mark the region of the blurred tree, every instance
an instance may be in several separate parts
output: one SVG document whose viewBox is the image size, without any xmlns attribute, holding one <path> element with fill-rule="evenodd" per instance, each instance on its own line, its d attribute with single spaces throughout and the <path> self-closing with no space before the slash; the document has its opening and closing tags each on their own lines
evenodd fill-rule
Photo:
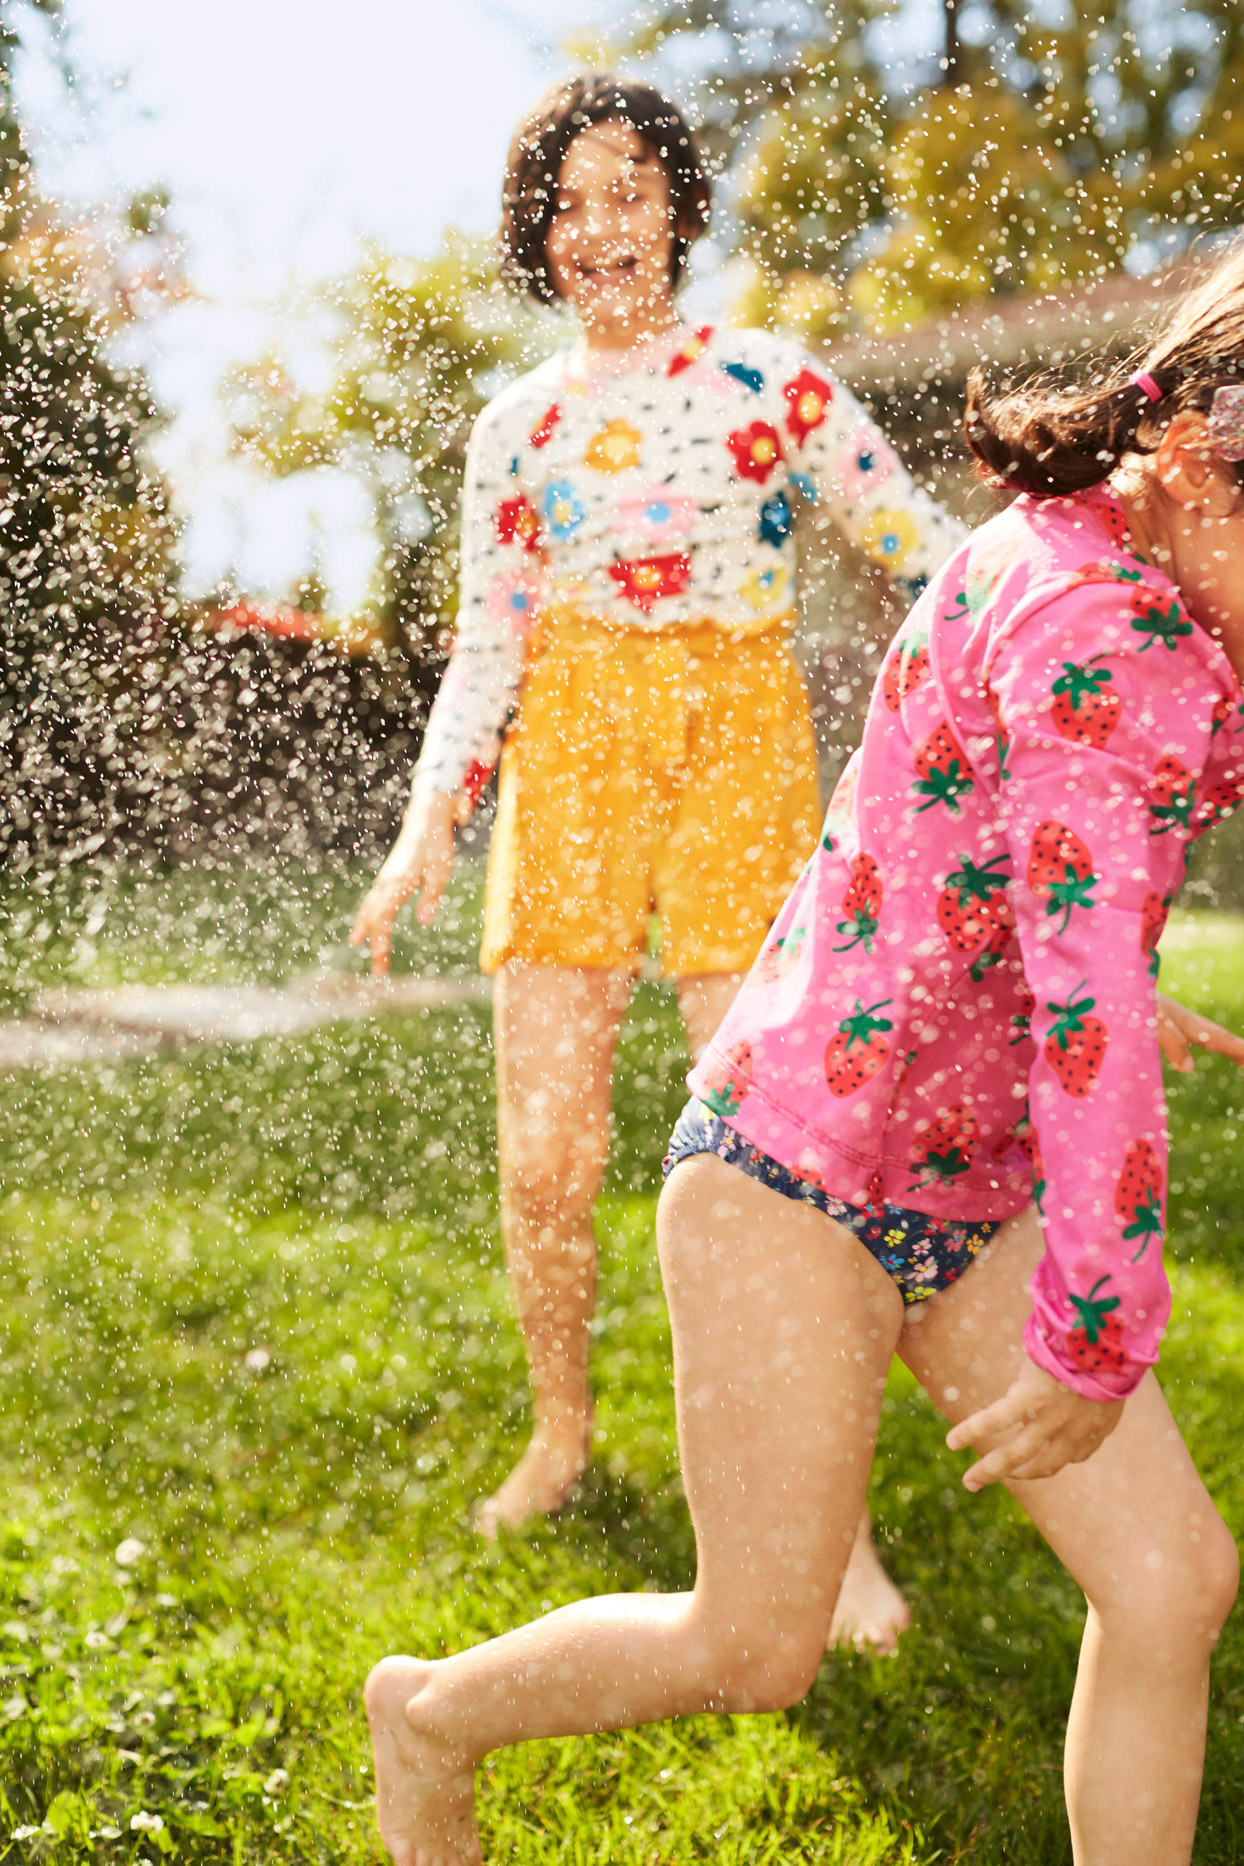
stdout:
<svg viewBox="0 0 1244 1866">
<path fill-rule="evenodd" d="M 1170 244 L 1237 218 L 1244 153 L 1244 10 L 1233 0 L 1022 0 L 778 0 L 760 10 L 748 0 L 656 0 L 638 30 L 594 51 L 611 59 L 637 56 L 692 82 L 709 146 L 728 175 L 736 248 L 752 264 L 740 314 L 827 335 L 855 321 L 891 326 L 986 293 L 1038 290 L 1115 267 L 1137 244 Z"/>
<path fill-rule="evenodd" d="M 520 307 L 498 284 L 488 247 L 450 232 L 436 256 L 401 259 L 372 246 L 355 271 L 328 296 L 336 326 L 332 381 L 322 394 L 302 389 L 284 360 L 274 355 L 234 372 L 227 387 L 238 446 L 280 475 L 334 463 L 359 476 L 370 491 L 379 550 L 374 586 L 362 618 L 410 658 L 415 683 L 428 691 L 455 608 L 457 518 L 466 443 L 475 415 L 509 376 L 547 353 L 549 321 Z"/>
<path fill-rule="evenodd" d="M 173 536 L 161 488 L 141 461 L 141 448 L 157 417 L 142 381 L 109 361 L 106 342 L 129 313 L 114 260 L 95 228 L 69 226 L 38 196 L 11 86 L 18 33 L 0 23 L 0 774 L 0 858 L 26 866 L 49 849 L 80 852 L 99 847 L 123 819 L 141 817 L 151 797 L 150 765 L 141 752 L 146 686 L 159 676 L 154 651 L 163 618 L 172 612 Z M 60 0 L 31 0 L 43 14 L 55 16 Z"/>
</svg>

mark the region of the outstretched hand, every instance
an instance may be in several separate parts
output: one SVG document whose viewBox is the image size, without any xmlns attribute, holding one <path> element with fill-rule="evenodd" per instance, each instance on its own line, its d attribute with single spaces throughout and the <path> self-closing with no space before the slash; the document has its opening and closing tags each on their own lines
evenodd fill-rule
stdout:
<svg viewBox="0 0 1244 1866">
<path fill-rule="evenodd" d="M 1164 1057 L 1179 1073 L 1190 1073 L 1195 1068 L 1191 1050 L 1194 1045 L 1225 1056 L 1244 1068 L 1244 1039 L 1198 1013 L 1159 993 L 1157 997 L 1159 1043 Z"/>
<path fill-rule="evenodd" d="M 434 794 L 409 813 L 399 838 L 362 904 L 350 936 L 351 945 L 367 944 L 370 948 L 373 976 L 386 976 L 390 966 L 392 930 L 404 905 L 416 892 L 420 897 L 416 916 L 423 927 L 431 924 L 451 874 L 454 855 L 454 822 L 463 820 L 463 806 L 447 795 Z"/>
<path fill-rule="evenodd" d="M 971 1446 L 984 1453 L 963 1477 L 964 1486 L 973 1493 L 998 1480 L 1049 1478 L 1069 1463 L 1084 1462 L 1119 1424 L 1124 1401 L 1103 1402 L 1082 1397 L 1026 1358 L 1014 1381 L 999 1400 L 962 1420 L 948 1433 L 946 1442 L 953 1451 Z"/>
</svg>

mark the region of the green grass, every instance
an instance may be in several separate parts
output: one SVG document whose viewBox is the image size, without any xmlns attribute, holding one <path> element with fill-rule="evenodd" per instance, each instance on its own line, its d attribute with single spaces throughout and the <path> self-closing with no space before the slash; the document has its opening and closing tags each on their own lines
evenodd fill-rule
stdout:
<svg viewBox="0 0 1244 1866">
<path fill-rule="evenodd" d="M 684 1060 L 669 996 L 645 985 L 622 1046 L 615 1157 L 598 1221 L 604 1268 L 594 1363 L 599 1392 L 597 1460 L 578 1501 L 560 1522 L 485 1549 L 469 1534 L 469 1504 L 506 1470 L 525 1429 L 526 1387 L 497 1242 L 489 1021 L 479 1006 L 316 1032 L 306 1038 L 6 1082 L 0 1182 L 0 1860 L 374 1861 L 359 1682 L 383 1650 L 451 1651 L 590 1591 L 686 1585 L 694 1557 L 674 1452 L 665 1313 L 655 1267 L 652 1225 L 659 1154 L 679 1104 Z M 593 1741 L 531 1745 L 498 1759 L 485 1774 L 481 1806 L 490 1859 L 641 1866 L 802 1861 L 856 1866 L 962 1860 L 1048 1866 L 1067 1860 L 1058 1758 L 1082 1618 L 1077 1593 L 1003 1495 L 966 1496 L 937 1418 L 906 1376 L 893 1377 L 873 1490 L 879 1533 L 916 1616 L 896 1660 L 828 1659 L 808 1701 L 783 1718 L 710 1718 Z M 1 995 L 15 1007 L 40 983 L 186 977 L 276 978 L 326 958 L 344 964 L 351 878 L 326 872 L 286 884 L 224 874 L 71 883 L 0 901 Z M 1240 1078 L 1221 1063 L 1172 1085 L 1175 1311 L 1162 1377 L 1216 1498 L 1235 1527 L 1244 1519 L 1244 1180 Z M 1244 1853 L 1244 1632 L 1230 1627 L 1219 1652 L 1198 1862 L 1226 1866 Z M 1200 918 L 1171 928 L 1165 981 L 1197 1004 L 1244 1025 L 1241 922 Z M 404 964 L 470 967 L 478 888 L 468 875 L 436 940 L 409 941 Z"/>
</svg>

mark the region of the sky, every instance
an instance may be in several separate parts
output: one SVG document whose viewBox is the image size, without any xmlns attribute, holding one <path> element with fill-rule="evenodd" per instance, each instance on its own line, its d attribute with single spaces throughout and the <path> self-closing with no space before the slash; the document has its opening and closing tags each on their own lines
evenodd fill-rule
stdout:
<svg viewBox="0 0 1244 1866">
<path fill-rule="evenodd" d="M 214 0 L 65 0 L 61 52 L 74 77 L 68 89 L 51 37 L 17 0 L 2 9 L 21 25 L 28 46 L 17 73 L 19 101 L 45 192 L 85 207 L 164 185 L 196 300 L 163 313 L 140 335 L 140 357 L 159 401 L 175 415 L 159 449 L 185 522 L 183 550 L 189 595 L 204 590 L 232 567 L 249 588 L 278 593 L 304 569 L 317 526 L 335 601 L 346 608 L 363 593 L 372 550 L 361 495 L 339 475 L 324 474 L 311 484 L 266 483 L 229 454 L 217 384 L 230 362 L 262 352 L 298 288 L 345 269 L 366 235 L 399 252 L 428 252 L 450 222 L 480 232 L 495 225 L 500 178 L 508 136 L 521 112 L 568 64 L 557 43 L 592 18 L 593 0 L 358 0 Z"/>
</svg>

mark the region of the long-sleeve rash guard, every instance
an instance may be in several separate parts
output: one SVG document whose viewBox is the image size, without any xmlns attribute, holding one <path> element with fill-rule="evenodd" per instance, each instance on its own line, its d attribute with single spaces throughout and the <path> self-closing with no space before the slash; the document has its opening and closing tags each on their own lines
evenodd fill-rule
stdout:
<svg viewBox="0 0 1244 1866">
<path fill-rule="evenodd" d="M 1104 1400 L 1127 1394 L 1156 1356 L 1170 1301 L 1161 1259 L 1168 1144 L 1155 1011 L 1156 945 L 1193 837 L 1236 806 L 1244 786 L 1241 688 L 1220 646 L 1188 616 L 1170 579 L 1135 554 L 1119 501 L 1105 489 L 1073 499 L 1019 499 L 954 554 L 916 605 L 882 669 L 862 740 L 832 802 L 823 839 L 690 1085 L 755 1145 L 854 1204 L 880 1200 L 955 1219 L 1006 1218 L 1037 1197 L 1046 1238 L 1024 1342 L 1029 1358 L 1084 1395 Z"/>
<path fill-rule="evenodd" d="M 496 760 L 501 728 L 520 695 L 526 639 L 541 608 L 569 605 L 596 618 L 650 631 L 707 619 L 730 631 L 753 630 L 793 617 L 795 603 L 794 519 L 799 503 L 821 503 L 848 536 L 914 594 L 964 537 L 964 528 L 915 484 L 876 425 L 846 389 L 797 345 L 761 331 L 681 331 L 638 347 L 615 362 L 592 360 L 581 347 L 559 354 L 509 387 L 478 418 L 468 450 L 462 525 L 460 600 L 454 653 L 429 720 L 416 776 L 416 790 L 477 793 Z"/>
</svg>

